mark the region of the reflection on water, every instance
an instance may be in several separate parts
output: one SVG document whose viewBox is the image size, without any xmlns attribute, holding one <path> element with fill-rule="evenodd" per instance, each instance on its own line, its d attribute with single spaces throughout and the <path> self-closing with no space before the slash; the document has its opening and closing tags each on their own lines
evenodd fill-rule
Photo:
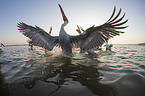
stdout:
<svg viewBox="0 0 145 96">
<path fill-rule="evenodd" d="M 0 68 L 0 94 L 4 95 L 5 96 L 9 96 L 10 95 L 9 92 L 8 85 L 7 81 L 6 81 L 4 76 L 1 70 L 1 65 Z"/>
<path fill-rule="evenodd" d="M 50 91 L 49 95 L 53 94 L 61 88 L 64 87 L 68 87 L 73 89 L 73 87 L 77 86 L 78 86 L 78 88 L 82 86 L 82 85 L 85 86 L 95 94 L 99 95 L 104 96 L 108 95 L 109 96 L 110 92 L 112 94 L 116 93 L 115 92 L 112 85 L 107 85 L 99 83 L 99 80 L 100 82 L 101 78 L 99 78 L 100 74 L 97 67 L 96 68 L 92 66 L 87 66 L 79 64 L 75 65 L 70 62 L 72 62 L 71 58 L 65 58 L 61 57 L 63 58 L 55 58 L 55 63 L 60 63 L 60 65 L 49 64 L 49 66 L 41 66 L 41 68 L 37 68 L 32 74 L 34 74 L 37 76 L 35 77 L 28 78 L 32 80 L 27 80 L 23 82 L 24 86 L 27 88 L 33 88 L 35 85 L 37 80 L 40 80 L 48 83 L 52 83 L 58 86 L 57 87 L 57 88 L 51 92 Z M 74 84 L 79 82 L 79 85 L 74 85 L 76 86 L 72 85 Z M 76 81 L 74 82 L 71 81 Z M 71 85 L 70 82 L 72 83 Z M 39 69 L 39 73 L 38 71 Z M 65 91 L 64 89 L 63 91 Z M 39 76 L 41 77 L 38 77 Z"/>
<path fill-rule="evenodd" d="M 44 51 L 39 48 L 35 48 L 35 50 L 28 50 L 27 46 L 18 46 L 6 47 L 4 52 L 0 56 L 0 60 L 1 70 L 0 75 L 1 75 L 0 79 L 3 81 L 0 86 L 4 86 L 2 84 L 9 85 L 9 88 L 5 86 L 6 92 L 0 94 L 5 94 L 9 93 L 13 96 L 144 96 L 145 94 L 144 90 L 145 88 L 145 51 L 144 46 L 132 46 L 114 45 L 113 52 L 99 51 L 97 55 L 90 55 L 83 53 L 79 53 L 79 50 L 76 49 L 74 52 L 74 57 L 70 58 L 63 57 L 59 55 L 60 53 L 59 49 L 54 49 L 51 53 L 46 55 Z M 58 54 L 54 54 L 56 50 Z"/>
</svg>

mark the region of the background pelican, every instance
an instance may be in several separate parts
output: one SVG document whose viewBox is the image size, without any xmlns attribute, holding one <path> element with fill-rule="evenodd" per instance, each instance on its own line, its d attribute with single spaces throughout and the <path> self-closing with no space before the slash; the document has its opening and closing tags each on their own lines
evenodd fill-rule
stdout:
<svg viewBox="0 0 145 96">
<path fill-rule="evenodd" d="M 111 51 L 111 47 L 113 47 L 113 45 L 112 44 L 108 44 L 108 42 L 107 40 L 105 47 L 106 45 L 106 52 L 107 50 Z"/>
<path fill-rule="evenodd" d="M 37 26 L 33 27 L 22 22 L 21 21 L 18 25 L 20 32 L 21 32 L 26 36 L 28 37 L 34 42 L 38 45 L 46 49 L 51 51 L 54 47 L 54 46 L 59 44 L 62 50 L 62 53 L 66 56 L 72 56 L 72 47 L 75 46 L 80 47 L 81 50 L 85 51 L 98 47 L 102 46 L 103 43 L 107 42 L 109 38 L 120 34 L 121 33 L 125 33 L 117 30 L 115 29 L 123 29 L 129 26 L 124 26 L 126 27 L 119 26 L 125 24 L 128 20 L 127 18 L 127 20 L 123 22 L 119 22 L 124 18 L 125 14 L 120 18 L 118 19 L 119 16 L 121 12 L 121 8 L 118 14 L 114 17 L 115 11 L 116 11 L 116 7 L 114 7 L 114 10 L 112 15 L 108 21 L 102 25 L 98 26 L 95 27 L 95 26 L 89 28 L 85 30 L 85 33 L 80 35 L 75 36 L 71 36 L 66 33 L 64 29 L 64 27 L 68 24 L 68 20 L 63 11 L 62 7 L 59 5 L 62 15 L 64 22 L 61 26 L 60 33 L 59 31 L 59 36 L 52 36 L 50 35 L 42 29 Z"/>
<path fill-rule="evenodd" d="M 0 51 L 0 52 L 4 51 L 4 49 L 5 45 L 2 43 L 1 42 Z"/>
</svg>

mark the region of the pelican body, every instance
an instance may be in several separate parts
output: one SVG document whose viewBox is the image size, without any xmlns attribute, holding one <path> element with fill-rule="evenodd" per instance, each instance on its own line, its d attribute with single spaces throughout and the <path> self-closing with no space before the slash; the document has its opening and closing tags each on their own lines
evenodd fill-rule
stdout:
<svg viewBox="0 0 145 96">
<path fill-rule="evenodd" d="M 45 31 L 39 27 L 35 25 L 35 27 L 26 24 L 22 22 L 18 23 L 18 28 L 23 34 L 24 35 L 32 40 L 34 43 L 35 44 L 50 51 L 54 48 L 54 46 L 58 45 L 61 47 L 63 55 L 66 56 L 72 56 L 72 48 L 75 47 L 81 47 L 79 48 L 83 51 L 87 51 L 94 48 L 102 46 L 105 42 L 106 42 L 112 37 L 118 35 L 120 35 L 120 33 L 125 33 L 117 30 L 115 29 L 124 29 L 129 26 L 124 26 L 126 27 L 119 26 L 125 24 L 128 20 L 127 18 L 127 20 L 123 22 L 119 22 L 124 18 L 125 14 L 121 17 L 122 18 L 117 19 L 119 16 L 121 12 L 121 8 L 120 10 L 116 16 L 114 18 L 115 10 L 116 12 L 116 7 L 114 7 L 114 10 L 112 15 L 109 20 L 105 23 L 99 26 L 94 26 L 89 28 L 85 30 L 84 31 L 83 33 L 79 35 L 73 36 L 68 35 L 64 29 L 64 28 L 68 23 L 69 22 L 60 4 L 58 4 L 61 11 L 61 12 L 63 19 L 64 23 L 61 26 L 60 33 L 59 31 L 59 36 L 52 36 Z"/>
<path fill-rule="evenodd" d="M 59 35 L 59 40 L 58 38 L 59 42 L 59 43 L 62 49 L 62 53 L 67 56 L 72 56 L 72 47 L 70 39 L 70 35 L 67 34 L 64 29 L 64 24 L 62 24 L 61 29 Z"/>
</svg>

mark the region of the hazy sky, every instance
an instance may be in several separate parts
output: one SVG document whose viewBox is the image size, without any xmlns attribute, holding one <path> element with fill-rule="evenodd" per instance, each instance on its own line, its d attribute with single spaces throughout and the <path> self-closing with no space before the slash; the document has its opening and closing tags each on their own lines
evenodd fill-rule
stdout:
<svg viewBox="0 0 145 96">
<path fill-rule="evenodd" d="M 122 16 L 125 11 L 126 15 L 124 20 L 129 19 L 129 20 L 125 25 L 130 26 L 127 28 L 122 30 L 120 30 L 125 32 L 125 33 L 115 37 L 115 38 L 109 40 L 109 43 L 118 44 L 128 44 L 141 43 L 145 42 L 145 0 L 0 0 L 0 44 L 1 42 L 7 45 L 12 44 L 26 44 L 28 38 L 22 35 L 17 29 L 17 23 L 21 21 L 25 23 L 33 26 L 36 25 L 48 32 L 49 32 L 50 26 L 53 26 L 52 35 L 56 35 L 55 36 L 59 34 L 60 27 L 63 22 L 60 11 L 58 5 L 58 4 L 62 4 L 61 5 L 64 10 L 67 17 L 68 17 L 69 23 L 65 28 L 66 32 L 71 35 L 75 35 L 79 33 L 76 32 L 77 25 L 82 26 L 85 30 L 93 25 L 94 25 L 98 26 L 106 22 L 112 14 L 115 5 L 117 9 L 116 14 L 119 10 L 119 8 L 122 8 Z"/>
</svg>

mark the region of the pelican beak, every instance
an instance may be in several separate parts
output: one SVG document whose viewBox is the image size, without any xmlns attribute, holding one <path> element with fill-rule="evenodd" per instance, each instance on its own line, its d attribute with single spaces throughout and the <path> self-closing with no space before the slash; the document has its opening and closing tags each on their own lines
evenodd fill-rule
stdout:
<svg viewBox="0 0 145 96">
<path fill-rule="evenodd" d="M 52 29 L 52 25 L 50 28 L 49 35 L 51 35 Z"/>
<path fill-rule="evenodd" d="M 77 24 L 78 29 L 75 30 L 80 34 L 81 34 L 80 28 Z"/>
<path fill-rule="evenodd" d="M 61 11 L 62 15 L 64 21 L 68 21 L 67 17 L 66 17 L 64 12 L 60 4 L 58 4 Z"/>
</svg>

